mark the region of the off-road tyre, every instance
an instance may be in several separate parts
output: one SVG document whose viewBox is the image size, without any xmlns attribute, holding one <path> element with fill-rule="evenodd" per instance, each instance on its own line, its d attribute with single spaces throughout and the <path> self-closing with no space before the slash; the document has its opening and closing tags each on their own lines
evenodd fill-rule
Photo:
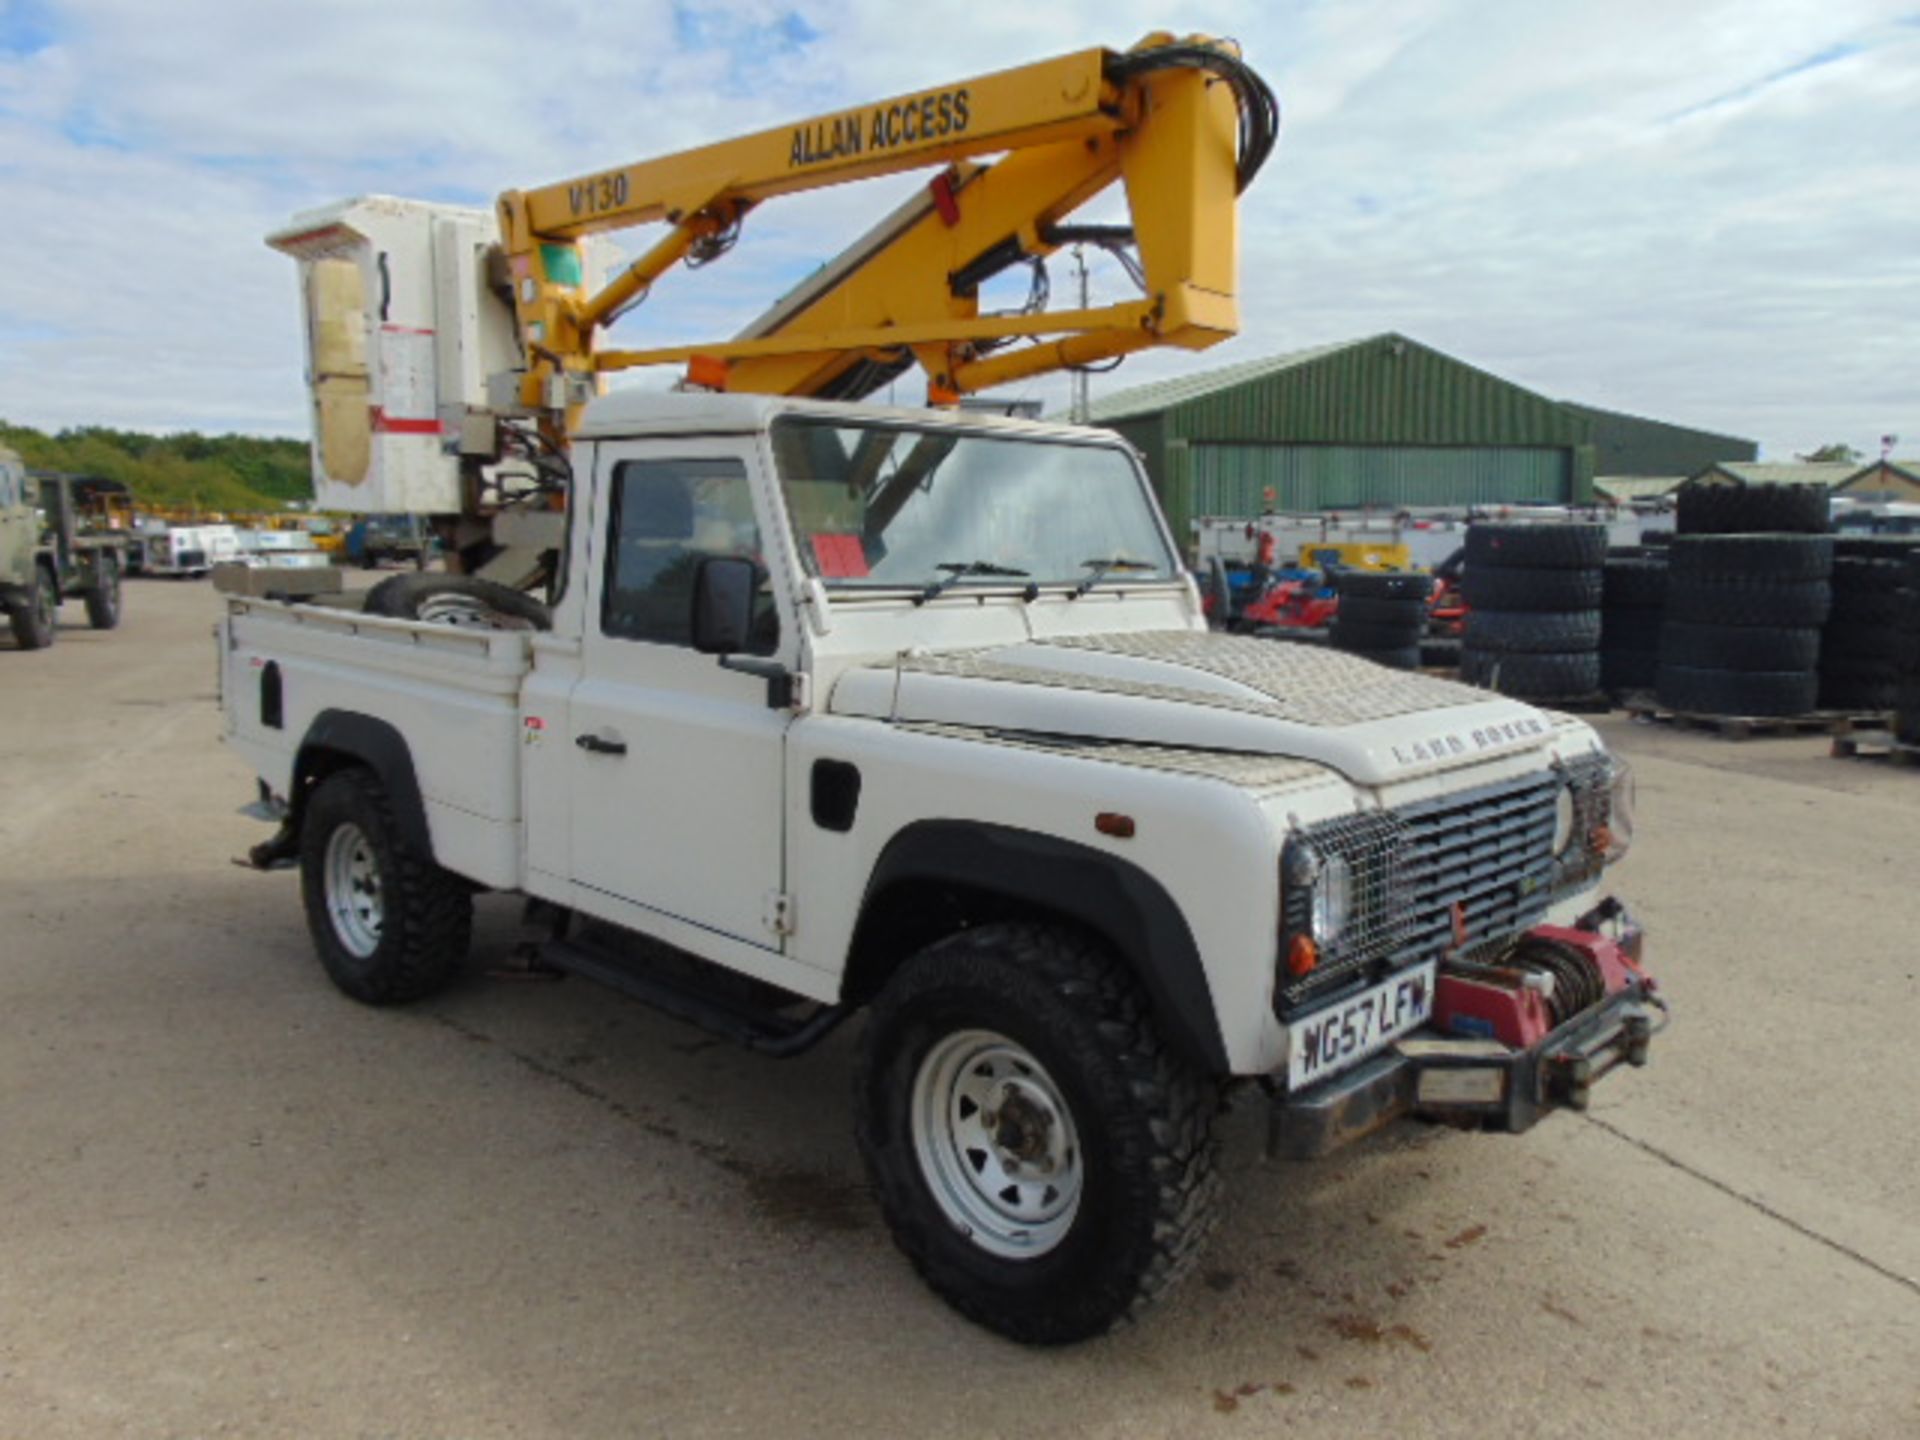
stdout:
<svg viewBox="0 0 1920 1440">
<path fill-rule="evenodd" d="M 1420 668 L 1423 662 L 1422 646 L 1418 643 L 1409 643 L 1405 645 L 1382 648 L 1348 648 L 1342 652 L 1354 657 L 1394 669 L 1411 671 Z"/>
<path fill-rule="evenodd" d="M 1865 555 L 1840 550 L 1836 547 L 1831 578 L 1836 595 L 1865 592 L 1880 593 L 1895 593 L 1902 587 L 1905 568 L 1903 556 L 1894 553 Z"/>
<path fill-rule="evenodd" d="M 1610 695 L 1653 690 L 1657 681 L 1658 657 L 1657 650 L 1601 650 L 1601 688 Z"/>
<path fill-rule="evenodd" d="M 111 630 L 119 626 L 121 615 L 122 589 L 120 568 L 112 553 L 102 553 L 95 562 L 95 584 L 84 593 L 84 604 L 90 626 L 97 630 Z"/>
<path fill-rule="evenodd" d="M 444 987 L 469 950 L 472 916 L 472 887 L 409 845 L 399 831 L 390 797 L 376 778 L 364 769 L 347 769 L 329 776 L 308 799 L 302 820 L 300 854 L 303 903 L 312 940 L 330 979 L 347 995 L 371 1006 L 420 1000 Z M 356 954 L 344 941 L 329 906 L 327 868 L 330 840 L 342 826 L 356 827 L 371 852 L 383 915 L 376 946 L 367 954 Z"/>
<path fill-rule="evenodd" d="M 385 578 L 368 591 L 364 605 L 367 614 L 496 630 L 551 630 L 552 616 L 548 606 L 531 596 L 504 585 L 467 575 L 407 572 Z"/>
<path fill-rule="evenodd" d="M 1510 611 L 1586 611 L 1598 608 L 1602 602 L 1602 573 L 1600 569 L 1515 568 L 1482 566 L 1468 568 L 1461 582 L 1465 598 L 1471 607 Z"/>
<path fill-rule="evenodd" d="M 1514 698 L 1549 701 L 1586 699 L 1598 693 L 1601 685 L 1601 655 L 1593 651 L 1552 654 L 1507 653 L 1478 650 L 1470 646 L 1462 650 L 1461 679 L 1467 683 L 1489 687 Z"/>
<path fill-rule="evenodd" d="M 1418 623 L 1374 624 L 1354 622 L 1337 615 L 1329 627 L 1329 642 L 1334 648 L 1345 651 L 1398 649 L 1417 645 L 1424 624 Z"/>
<path fill-rule="evenodd" d="M 1889 657 L 1896 674 L 1920 677 L 1920 630 L 1910 629 L 1897 629 L 1892 631 Z"/>
<path fill-rule="evenodd" d="M 1824 534 L 1830 530 L 1830 491 L 1823 485 L 1774 485 L 1690 484 L 1681 487 L 1676 496 L 1676 528 L 1680 535 L 1723 534 Z"/>
<path fill-rule="evenodd" d="M 1830 620 L 1822 632 L 1820 665 L 1825 669 L 1830 661 L 1854 663 L 1867 662 L 1891 666 L 1898 647 L 1900 632 L 1889 624 L 1852 624 L 1835 617 Z"/>
<path fill-rule="evenodd" d="M 1659 609 L 1665 602 L 1669 570 L 1668 562 L 1663 558 L 1616 557 L 1610 554 L 1604 565 L 1603 604 L 1605 609 L 1636 608 Z"/>
<path fill-rule="evenodd" d="M 25 651 L 45 648 L 54 644 L 58 631 L 57 619 L 59 600 L 57 584 L 51 570 L 43 564 L 35 564 L 34 569 L 34 582 L 28 595 L 16 606 L 9 610 L 10 627 L 17 645 Z"/>
<path fill-rule="evenodd" d="M 1714 626 L 1683 622 L 1668 622 L 1663 632 L 1660 650 L 1662 664 L 1700 669 L 1738 671 L 1811 671 L 1817 666 L 1820 653 L 1821 631 L 1811 628 L 1776 628 L 1749 626 Z"/>
<path fill-rule="evenodd" d="M 1431 636 L 1421 640 L 1417 648 L 1419 663 L 1422 668 L 1458 668 L 1464 643 L 1460 638 L 1449 636 Z"/>
<path fill-rule="evenodd" d="M 1670 572 L 1673 580 L 1737 578 L 1782 581 L 1825 580 L 1833 570 L 1834 555 L 1831 537 L 1823 535 L 1776 535 L 1716 534 L 1712 535 L 1682 535 L 1675 540 L 1670 552 Z"/>
<path fill-rule="evenodd" d="M 1889 665 L 1858 662 L 1838 661 L 1823 665 L 1819 674 L 1818 705 L 1823 710 L 1854 712 L 1878 712 L 1892 710 L 1896 704 L 1900 683 L 1897 673 Z"/>
<path fill-rule="evenodd" d="M 1478 650 L 1511 653 L 1546 653 L 1594 650 L 1601 645 L 1602 617 L 1600 610 L 1555 612 L 1509 611 L 1475 609 L 1467 615 L 1465 643 Z"/>
<path fill-rule="evenodd" d="M 1782 672 L 1746 671 L 1685 667 L 1662 663 L 1655 689 L 1660 705 L 1676 712 L 1714 716 L 1783 718 L 1808 714 L 1816 708 L 1818 697 L 1818 675 L 1811 670 Z"/>
<path fill-rule="evenodd" d="M 1897 562 L 1904 556 L 1920 549 L 1920 536 L 1840 534 L 1835 536 L 1835 559 L 1842 557 L 1892 560 Z"/>
<path fill-rule="evenodd" d="M 1169 1053 L 1137 984 L 1103 946 L 1077 930 L 1013 921 L 981 925 L 937 942 L 904 963 L 875 1000 L 860 1046 L 855 1079 L 855 1133 L 876 1197 L 896 1243 L 930 1287 L 965 1317 L 1012 1340 L 1033 1345 L 1067 1344 L 1103 1334 L 1144 1311 L 1194 1265 L 1212 1225 L 1219 1188 L 1211 1126 L 1220 1103 L 1216 1084 Z M 1042 1254 L 1012 1258 L 992 1253 L 949 1219 L 915 1138 L 915 1098 L 923 1062 L 951 1039 L 972 1030 L 1005 1037 L 1045 1068 L 1079 1137 L 1080 1194 L 1066 1231 Z"/>
<path fill-rule="evenodd" d="M 1476 522 L 1468 526 L 1465 544 L 1465 565 L 1470 576 L 1476 568 L 1511 568 L 1597 570 L 1605 561 L 1607 534 L 1605 526 L 1567 523 L 1496 523 Z"/>
<path fill-rule="evenodd" d="M 1705 580 L 1671 580 L 1666 614 L 1669 620 L 1710 625 L 1743 625 L 1792 628 L 1819 627 L 1825 623 L 1831 610 L 1831 588 L 1827 581 L 1771 582 L 1739 579 Z"/>
<path fill-rule="evenodd" d="M 1424 629 L 1428 616 L 1427 601 L 1419 599 L 1387 599 L 1363 596 L 1343 596 L 1339 599 L 1338 624 L 1360 623 L 1414 630 Z"/>
<path fill-rule="evenodd" d="M 1343 603 L 1350 597 L 1389 600 L 1412 600 L 1424 603 L 1431 597 L 1434 583 L 1432 576 L 1423 573 L 1343 570 L 1334 575 L 1335 588 Z"/>
<path fill-rule="evenodd" d="M 1833 623 L 1869 626 L 1890 626 L 1897 623 L 1902 613 L 1903 597 L 1899 583 L 1902 567 L 1894 563 L 1843 557 L 1837 560 L 1832 582 L 1833 600 L 1830 618 Z"/>
<path fill-rule="evenodd" d="M 1894 722 L 1894 732 L 1897 739 L 1906 744 L 1920 744 L 1920 683 L 1910 680 L 1905 682 L 1896 693 L 1896 706 Z"/>
<path fill-rule="evenodd" d="M 1634 650 L 1653 651 L 1658 649 L 1665 622 L 1661 612 L 1648 609 L 1610 610 L 1602 612 L 1601 650 L 1605 651 L 1620 650 Z"/>
</svg>

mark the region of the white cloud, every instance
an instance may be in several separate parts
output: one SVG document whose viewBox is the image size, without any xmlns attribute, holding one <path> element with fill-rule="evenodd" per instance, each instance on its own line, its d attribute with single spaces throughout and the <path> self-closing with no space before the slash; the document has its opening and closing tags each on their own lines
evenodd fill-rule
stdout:
<svg viewBox="0 0 1920 1440">
<path fill-rule="evenodd" d="M 1887 430 L 1920 437 L 1910 340 L 1920 313 L 1920 16 L 1898 4 L 1624 0 L 1576 5 L 1445 0 L 1186 6 L 1179 27 L 1237 37 L 1280 94 L 1287 120 L 1278 152 L 1243 206 L 1242 338 L 1209 353 L 1138 356 L 1105 388 L 1307 344 L 1393 328 L 1548 393 L 1756 437 L 1776 454 L 1839 438 L 1868 449 Z M 511 5 L 502 0 L 293 1 L 0 0 L 0 415 L 30 423 L 298 431 L 304 423 L 292 267 L 259 239 L 296 210 L 365 190 L 470 200 L 1079 47 L 1129 44 L 1170 17 L 1164 3 L 920 5 L 861 0 Z M 639 345 L 730 333 L 918 182 L 898 179 L 770 203 L 752 218 L 747 241 L 721 266 L 668 279 L 621 337 Z M 1057 379 L 1032 388 L 1054 401 L 1066 392 Z"/>
</svg>

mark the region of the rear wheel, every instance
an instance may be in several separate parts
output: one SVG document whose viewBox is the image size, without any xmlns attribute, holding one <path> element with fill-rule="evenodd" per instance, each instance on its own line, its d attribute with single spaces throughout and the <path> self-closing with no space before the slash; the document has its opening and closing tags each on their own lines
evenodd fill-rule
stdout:
<svg viewBox="0 0 1920 1440">
<path fill-rule="evenodd" d="M 86 591 L 84 601 L 90 626 L 98 630 L 110 630 L 117 627 L 121 617 L 121 578 L 118 564 L 110 553 L 102 553 L 96 561 L 94 586 Z"/>
<path fill-rule="evenodd" d="M 872 1183 L 894 1238 L 930 1286 L 967 1318 L 1024 1344 L 1065 1344 L 1105 1333 L 1148 1306 L 1194 1264 L 1209 1229 L 1218 1188 L 1210 1128 L 1218 1099 L 1214 1086 L 1168 1053 L 1131 978 L 1102 948 L 1077 933 L 1045 925 L 985 924 L 937 943 L 907 962 L 877 999 L 862 1044 L 856 1091 L 856 1131 Z"/>
<path fill-rule="evenodd" d="M 468 950 L 471 927 L 471 891 L 467 884 L 409 845 L 401 834 L 386 790 L 365 770 L 346 770 L 327 778 L 308 802 L 301 832 L 302 892 L 310 933 L 329 978 L 346 994 L 365 1003 L 379 1005 L 419 999 L 443 987 Z"/>
<path fill-rule="evenodd" d="M 32 589 L 9 615 L 12 632 L 19 647 L 27 650 L 45 648 L 53 644 L 57 634 L 58 593 L 56 583 L 50 570 L 45 565 L 35 565 Z"/>
</svg>

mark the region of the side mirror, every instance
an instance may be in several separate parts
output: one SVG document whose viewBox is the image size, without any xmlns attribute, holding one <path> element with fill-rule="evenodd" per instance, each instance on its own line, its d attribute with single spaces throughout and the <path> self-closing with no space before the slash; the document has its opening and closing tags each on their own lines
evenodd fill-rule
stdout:
<svg viewBox="0 0 1920 1440">
<path fill-rule="evenodd" d="M 759 568 L 751 559 L 735 556 L 707 556 L 700 559 L 694 573 L 692 592 L 691 639 L 697 653 L 725 656 L 738 653 L 748 648 L 755 596 L 760 582 Z"/>
</svg>

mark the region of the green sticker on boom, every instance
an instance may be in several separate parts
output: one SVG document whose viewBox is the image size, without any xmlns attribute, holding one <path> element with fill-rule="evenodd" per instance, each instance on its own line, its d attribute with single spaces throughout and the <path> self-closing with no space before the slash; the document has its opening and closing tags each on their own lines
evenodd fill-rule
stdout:
<svg viewBox="0 0 1920 1440">
<path fill-rule="evenodd" d="M 547 243 L 540 246 L 543 267 L 547 281 L 551 283 L 577 287 L 583 283 L 583 273 L 580 255 L 574 245 Z"/>
</svg>

